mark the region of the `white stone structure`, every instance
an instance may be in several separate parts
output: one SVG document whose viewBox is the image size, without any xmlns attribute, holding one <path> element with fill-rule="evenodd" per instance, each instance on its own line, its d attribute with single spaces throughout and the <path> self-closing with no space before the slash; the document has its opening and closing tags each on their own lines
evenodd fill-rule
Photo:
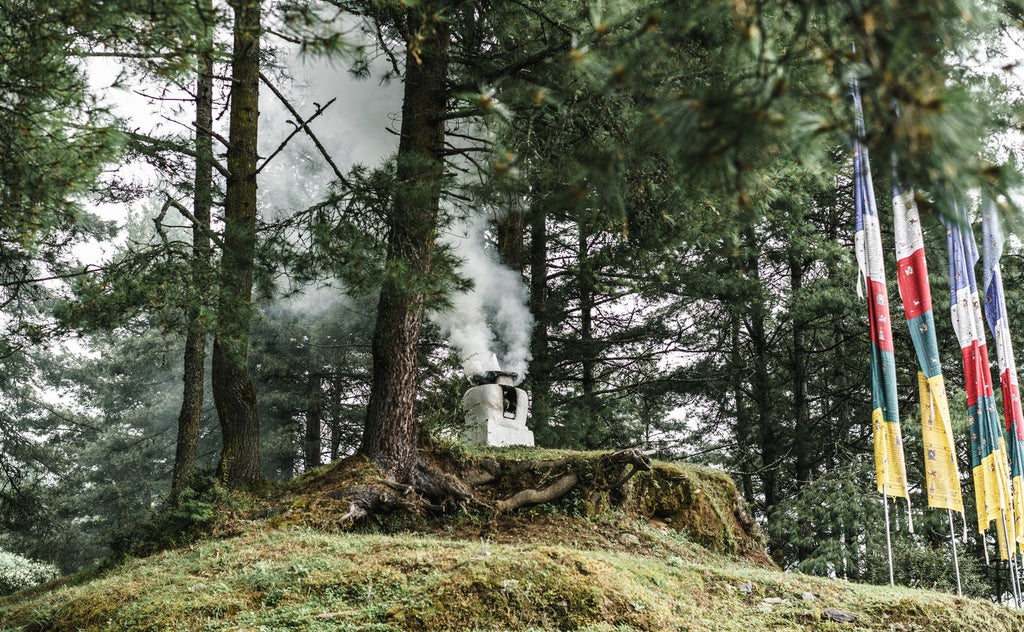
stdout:
<svg viewBox="0 0 1024 632">
<path fill-rule="evenodd" d="M 468 444 L 482 446 L 506 446 L 515 445 L 534 446 L 534 434 L 526 425 L 530 407 L 529 397 L 525 390 L 513 386 L 515 374 L 498 371 L 492 371 L 472 378 L 476 385 L 468 390 L 463 397 L 463 409 L 465 413 L 466 424 L 463 438 Z"/>
</svg>

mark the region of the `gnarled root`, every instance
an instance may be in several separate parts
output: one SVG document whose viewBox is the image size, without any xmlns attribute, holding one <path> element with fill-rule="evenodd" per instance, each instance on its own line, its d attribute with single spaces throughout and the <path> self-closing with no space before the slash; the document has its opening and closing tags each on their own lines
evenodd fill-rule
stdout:
<svg viewBox="0 0 1024 632">
<path fill-rule="evenodd" d="M 539 490 L 531 489 L 525 489 L 515 494 L 510 498 L 498 501 L 495 505 L 496 512 L 503 512 L 526 506 L 541 504 L 561 498 L 577 486 L 580 480 L 579 474 L 570 473 L 561 477 L 552 484 Z"/>
<path fill-rule="evenodd" d="M 508 475 L 540 470 L 550 473 L 560 469 L 570 470 L 557 478 L 554 482 L 539 489 L 525 489 L 494 504 L 496 512 L 503 512 L 527 506 L 542 504 L 559 499 L 580 485 L 598 488 L 609 488 L 620 493 L 628 481 L 639 471 L 649 471 L 652 466 L 649 457 L 638 449 L 632 448 L 604 455 L 598 462 L 597 468 L 590 472 L 571 471 L 572 459 L 522 461 L 508 464 L 504 467 L 494 460 L 481 462 L 480 470 L 488 476 L 477 475 L 476 480 L 494 481 Z"/>
<path fill-rule="evenodd" d="M 419 510 L 420 505 L 414 497 L 399 493 L 387 486 L 365 485 L 354 485 L 337 495 L 337 500 L 349 500 L 349 509 L 338 521 L 343 524 L 353 524 L 372 514 L 381 513 L 388 513 L 398 510 L 403 510 L 413 512 Z"/>
<path fill-rule="evenodd" d="M 591 467 L 579 467 L 578 460 L 570 458 L 549 460 L 505 461 L 483 458 L 459 478 L 447 473 L 425 461 L 419 461 L 409 470 L 402 481 L 379 478 L 377 484 L 357 485 L 345 490 L 338 498 L 349 501 L 349 509 L 341 518 L 341 523 L 352 524 L 374 514 L 403 510 L 415 512 L 423 510 L 442 512 L 461 509 L 471 504 L 501 513 L 524 507 L 556 501 L 580 486 L 593 490 L 603 490 L 621 494 L 629 480 L 638 472 L 651 470 L 650 458 L 639 449 L 627 449 L 604 455 Z M 529 472 L 541 474 L 541 482 L 554 481 L 536 488 L 520 489 L 507 498 L 498 499 L 491 504 L 484 502 L 473 492 L 474 488 L 496 483 L 507 477 L 525 474 Z"/>
<path fill-rule="evenodd" d="M 411 469 L 402 482 L 381 477 L 375 484 L 356 485 L 346 489 L 336 497 L 340 500 L 349 500 L 349 510 L 339 519 L 342 524 L 353 524 L 371 515 L 400 511 L 417 512 L 423 510 L 441 512 L 464 506 L 474 500 L 472 491 L 458 479 L 420 460 Z"/>
</svg>

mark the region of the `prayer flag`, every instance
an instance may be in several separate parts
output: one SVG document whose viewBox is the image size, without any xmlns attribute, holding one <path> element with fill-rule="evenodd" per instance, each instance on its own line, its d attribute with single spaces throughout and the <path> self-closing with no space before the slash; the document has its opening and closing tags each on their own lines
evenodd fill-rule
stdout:
<svg viewBox="0 0 1024 632">
<path fill-rule="evenodd" d="M 870 366 L 872 378 L 872 421 L 877 489 L 885 495 L 909 499 L 906 480 L 906 471 L 897 401 L 895 366 L 888 296 L 885 279 L 883 255 L 878 213 L 874 195 L 867 149 L 862 140 L 864 133 L 863 113 L 858 88 L 854 85 L 854 104 L 857 117 L 857 133 L 853 141 L 854 150 L 855 248 L 860 274 L 864 278 L 867 294 L 871 344 Z"/>
<path fill-rule="evenodd" d="M 998 361 L 1005 422 L 1008 433 L 1008 448 L 1014 520 L 1017 542 L 1024 542 L 1024 416 L 1022 412 L 1015 359 L 1012 347 L 1000 266 L 1004 240 L 998 215 L 994 204 L 990 201 L 985 204 L 983 212 L 983 285 L 985 298 L 984 311 L 991 332 L 994 338 Z"/>
<path fill-rule="evenodd" d="M 981 308 L 974 269 L 979 257 L 965 209 L 959 207 L 957 221 L 946 221 L 949 271 L 951 291 L 951 317 L 962 352 L 971 440 L 971 455 L 979 532 L 984 532 L 992 520 L 1000 521 L 1009 516 L 1010 484 L 1006 457 L 1007 451 L 1000 427 L 996 408 L 988 359 Z M 1003 556 L 1007 555 L 1006 547 L 999 547 Z"/>
<path fill-rule="evenodd" d="M 943 508 L 963 513 L 962 494 L 951 426 L 949 409 L 936 338 L 929 281 L 919 214 L 912 190 L 903 191 L 894 173 L 893 201 L 895 242 L 899 289 L 906 319 L 917 356 L 924 463 L 929 507 Z"/>
</svg>

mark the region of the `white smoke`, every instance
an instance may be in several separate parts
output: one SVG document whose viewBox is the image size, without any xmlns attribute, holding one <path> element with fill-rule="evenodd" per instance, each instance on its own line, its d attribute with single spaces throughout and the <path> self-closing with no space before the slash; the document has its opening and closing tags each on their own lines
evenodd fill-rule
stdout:
<svg viewBox="0 0 1024 632">
<path fill-rule="evenodd" d="M 517 382 L 525 378 L 531 358 L 530 342 L 534 319 L 527 306 L 528 294 L 521 274 L 503 265 L 486 249 L 485 236 L 488 220 L 481 214 L 459 222 L 441 238 L 463 260 L 457 272 L 473 282 L 473 287 L 467 292 L 453 295 L 451 308 L 443 312 L 431 312 L 430 317 L 442 330 L 459 354 L 465 373 L 469 376 L 492 370 L 502 370 L 517 373 Z"/>
</svg>

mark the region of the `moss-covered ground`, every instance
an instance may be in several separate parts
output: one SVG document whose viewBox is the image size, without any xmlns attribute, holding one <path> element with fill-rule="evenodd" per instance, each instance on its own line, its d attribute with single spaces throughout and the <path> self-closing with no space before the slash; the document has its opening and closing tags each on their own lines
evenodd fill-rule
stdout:
<svg viewBox="0 0 1024 632">
<path fill-rule="evenodd" d="M 1024 630 L 1024 614 L 985 602 L 920 590 L 869 586 L 781 572 L 750 550 L 755 541 L 727 477 L 705 469 L 662 465 L 634 479 L 629 496 L 612 500 L 571 495 L 558 503 L 495 517 L 469 511 L 441 518 L 383 518 L 352 533 L 333 523 L 328 488 L 367 472 L 349 466 L 344 473 L 329 467 L 232 512 L 207 538 L 188 546 L 122 562 L 100 573 L 0 600 L 0 630 L 203 630 L 408 631 L 429 630 L 652 630 L 720 631 L 799 630 L 999 632 Z M 857 618 L 852 622 L 832 621 L 836 609 Z M 541 458 L 532 452 L 523 457 L 504 453 L 503 458 Z"/>
</svg>

